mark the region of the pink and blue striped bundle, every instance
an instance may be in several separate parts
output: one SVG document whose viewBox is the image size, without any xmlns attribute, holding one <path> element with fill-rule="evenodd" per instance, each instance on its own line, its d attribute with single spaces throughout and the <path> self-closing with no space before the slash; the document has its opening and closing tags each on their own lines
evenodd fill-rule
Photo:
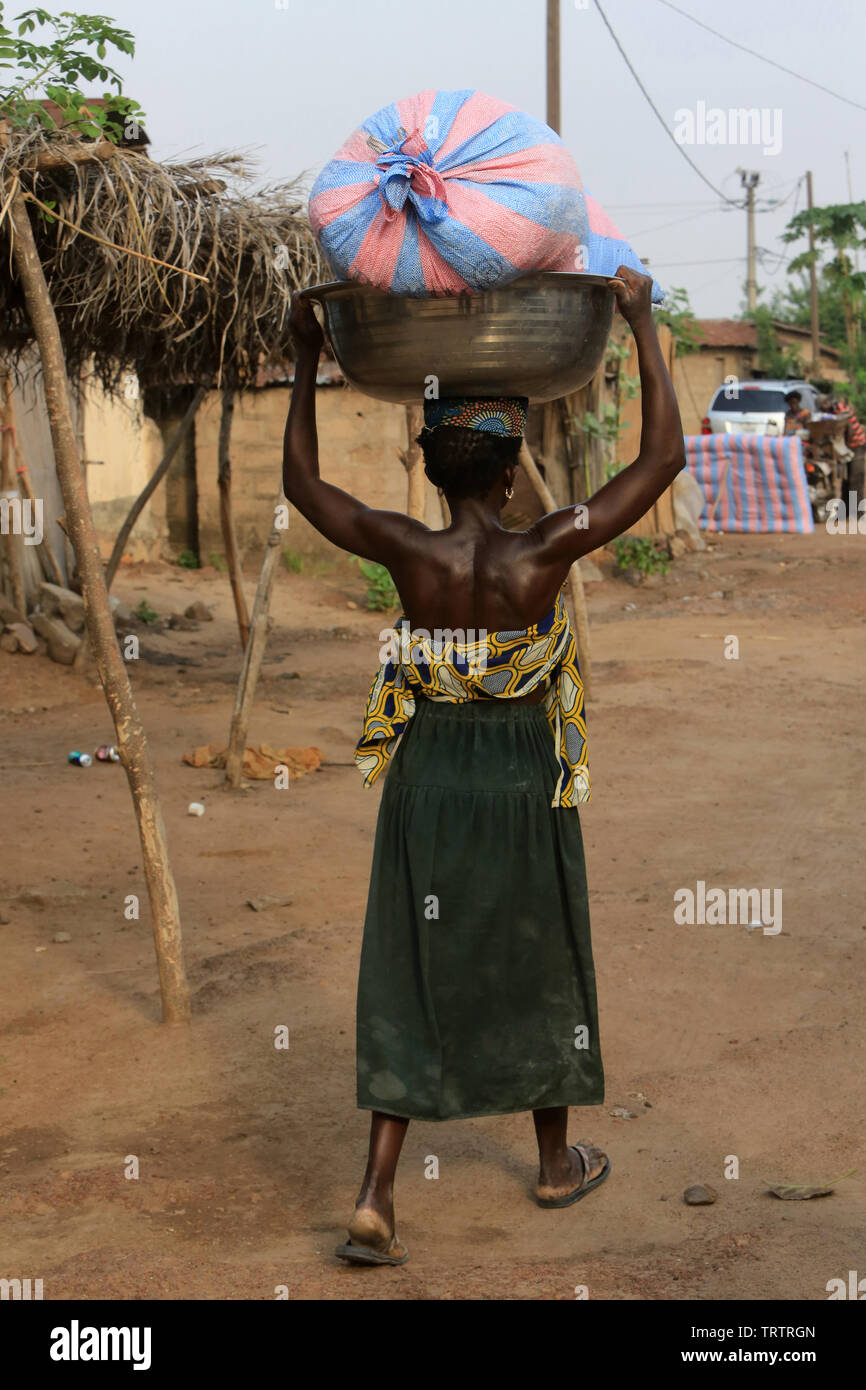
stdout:
<svg viewBox="0 0 866 1390">
<path fill-rule="evenodd" d="M 584 188 L 576 164 L 557 134 L 542 122 L 478 91 L 430 91 L 384 107 L 355 131 L 317 177 L 308 207 L 312 228 L 335 274 L 398 294 L 415 296 L 450 295 L 493 288 L 535 270 L 581 271 L 611 276 L 621 263 L 643 271 L 641 261 Z M 654 282 L 653 299 L 658 303 L 664 295 Z"/>
<path fill-rule="evenodd" d="M 814 524 L 800 438 L 762 435 L 711 434 L 685 437 L 687 465 L 704 492 L 705 503 L 699 524 L 707 530 L 737 533 L 814 532 Z"/>
</svg>

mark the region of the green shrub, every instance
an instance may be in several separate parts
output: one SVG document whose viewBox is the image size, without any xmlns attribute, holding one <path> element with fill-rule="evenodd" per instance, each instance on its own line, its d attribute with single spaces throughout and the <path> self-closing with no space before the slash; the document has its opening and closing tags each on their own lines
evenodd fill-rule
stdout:
<svg viewBox="0 0 866 1390">
<path fill-rule="evenodd" d="M 135 616 L 145 623 L 152 625 L 158 621 L 158 614 L 148 603 L 146 599 L 142 599 L 134 611 Z"/>
<path fill-rule="evenodd" d="M 186 549 L 177 557 L 177 562 L 178 566 L 188 569 L 195 569 L 199 568 L 199 562 L 198 557 L 192 550 Z"/>
<path fill-rule="evenodd" d="M 370 610 L 379 611 L 391 611 L 399 604 L 399 595 L 387 567 L 376 562 L 371 562 L 355 556 L 356 561 L 363 575 L 369 581 L 366 591 L 367 605 Z"/>
<path fill-rule="evenodd" d="M 625 569 L 633 567 L 645 574 L 656 572 L 666 574 L 670 568 L 668 560 L 651 539 L 646 537 L 620 537 L 612 543 L 618 567 Z"/>
</svg>

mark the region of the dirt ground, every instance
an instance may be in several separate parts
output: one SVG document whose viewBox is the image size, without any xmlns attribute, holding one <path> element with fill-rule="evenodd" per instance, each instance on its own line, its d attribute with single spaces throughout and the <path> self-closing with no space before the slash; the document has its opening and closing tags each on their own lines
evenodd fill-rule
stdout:
<svg viewBox="0 0 866 1390">
<path fill-rule="evenodd" d="M 361 578 L 347 564 L 282 574 L 250 741 L 321 747 L 326 765 L 282 791 L 263 781 L 229 794 L 219 772 L 182 765 L 182 752 L 226 738 L 240 656 L 225 576 L 153 566 L 124 571 L 115 590 L 131 606 L 144 599 L 163 617 L 203 598 L 216 617 L 196 631 L 146 635 L 132 678 L 153 751 L 181 904 L 194 1014 L 190 1028 L 162 1027 L 141 855 L 125 777 L 119 765 L 68 766 L 66 752 L 112 741 L 111 725 L 99 685 L 43 658 L 2 653 L 2 1008 L 0 1046 L 1 1276 L 43 1278 L 45 1298 L 272 1299 L 279 1285 L 294 1299 L 573 1299 L 578 1285 L 600 1299 L 826 1299 L 826 1281 L 864 1267 L 863 1040 L 866 913 L 862 896 L 866 538 L 821 532 L 811 537 L 726 537 L 649 587 L 633 588 L 611 574 L 588 589 L 596 692 L 589 708 L 593 802 L 581 811 L 587 850 L 607 1095 L 604 1106 L 576 1112 L 571 1132 L 607 1148 L 613 1172 L 602 1191 L 567 1211 L 541 1211 L 532 1200 L 534 1136 L 528 1115 L 410 1126 L 397 1183 L 398 1231 L 412 1254 L 404 1269 L 351 1269 L 334 1260 L 363 1170 L 368 1119 L 354 1101 L 354 987 L 379 790 L 364 791 L 351 757 L 386 618 L 365 611 Z M 778 936 L 736 925 L 676 925 L 673 893 L 700 880 L 709 886 L 781 888 L 784 926 Z M 861 1167 L 829 1197 L 792 1203 L 767 1195 L 762 1179 L 821 1183 Z M 690 1183 L 710 1183 L 719 1194 L 713 1206 L 686 1207 L 681 1194 Z M 265 894 L 292 902 L 255 913 L 246 901 Z M 124 919 L 128 894 L 141 895 L 141 921 Z M 727 636 L 739 637 L 739 660 L 724 658 Z M 274 1047 L 279 1026 L 289 1027 L 289 1050 Z M 204 801 L 204 818 L 187 815 L 190 801 Z M 140 1177 L 124 1177 L 133 1155 Z"/>
</svg>

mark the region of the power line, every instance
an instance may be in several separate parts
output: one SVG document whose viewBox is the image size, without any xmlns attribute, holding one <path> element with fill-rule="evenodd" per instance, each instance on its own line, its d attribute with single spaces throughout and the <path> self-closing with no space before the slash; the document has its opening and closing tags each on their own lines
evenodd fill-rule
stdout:
<svg viewBox="0 0 866 1390">
<path fill-rule="evenodd" d="M 760 210 L 774 211 L 783 206 L 793 198 L 799 198 L 799 192 L 803 183 L 805 176 L 801 175 L 795 182 L 790 192 L 783 198 L 773 201 L 768 201 L 768 207 Z"/>
<path fill-rule="evenodd" d="M 638 237 L 651 234 L 675 226 L 681 225 L 719 210 L 717 206 L 687 216 L 679 219 L 629 233 L 633 241 Z"/>
<path fill-rule="evenodd" d="M 710 181 L 677 141 L 673 133 L 668 127 L 663 115 L 655 104 L 637 73 L 609 21 L 599 0 L 595 0 L 596 7 L 615 44 L 639 88 L 662 127 L 679 152 L 701 179 L 723 201 L 741 209 L 743 204 L 727 197 L 717 188 Z"/>
<path fill-rule="evenodd" d="M 721 274 L 715 275 L 708 280 L 695 287 L 692 292 L 696 295 L 700 293 L 706 289 L 714 286 L 724 279 L 725 279 L 732 273 L 726 268 Z"/>
<path fill-rule="evenodd" d="M 659 0 L 663 5 L 735 48 L 763 61 L 783 72 L 822 91 L 827 94 L 860 110 L 866 110 L 866 106 L 829 88 L 742 44 L 736 41 L 680 8 L 669 0 Z"/>
<path fill-rule="evenodd" d="M 729 258 L 716 258 L 688 261 L 662 263 L 662 262 L 651 261 L 650 266 L 652 270 L 663 268 L 668 268 L 686 266 L 717 264 L 728 264 L 745 261 L 747 257 L 741 256 Z"/>
<path fill-rule="evenodd" d="M 718 206 L 715 200 L 680 200 L 676 201 L 664 200 L 659 202 L 610 203 L 605 201 L 605 207 L 620 209 L 658 209 L 662 210 L 695 207 L 714 208 Z"/>
</svg>

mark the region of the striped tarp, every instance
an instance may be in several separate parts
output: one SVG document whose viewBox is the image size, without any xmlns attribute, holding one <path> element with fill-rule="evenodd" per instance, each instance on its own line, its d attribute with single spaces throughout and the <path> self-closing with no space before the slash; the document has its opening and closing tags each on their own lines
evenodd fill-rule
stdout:
<svg viewBox="0 0 866 1390">
<path fill-rule="evenodd" d="M 754 533 L 771 532 L 812 532 L 814 528 L 800 439 L 795 436 L 716 434 L 685 437 L 687 465 L 704 492 L 705 502 L 699 525 L 709 531 Z"/>
</svg>

